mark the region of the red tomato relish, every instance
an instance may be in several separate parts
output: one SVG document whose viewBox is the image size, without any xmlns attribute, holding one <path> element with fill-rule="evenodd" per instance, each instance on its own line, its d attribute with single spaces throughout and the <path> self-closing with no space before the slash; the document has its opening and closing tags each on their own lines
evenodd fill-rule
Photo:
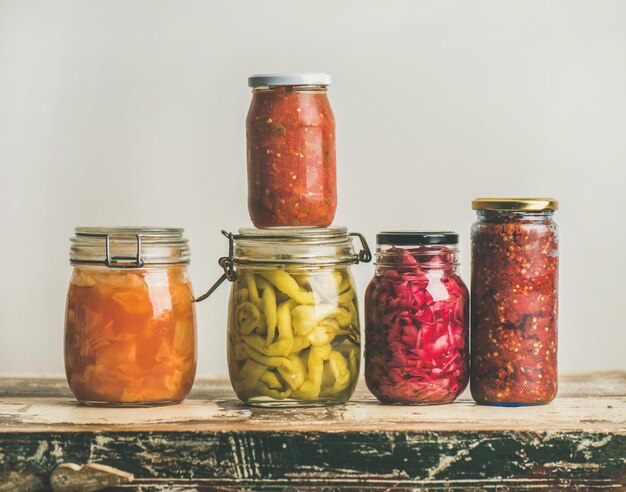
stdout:
<svg viewBox="0 0 626 492">
<path fill-rule="evenodd" d="M 252 100 L 247 119 L 248 205 L 252 222 L 259 228 L 283 226 L 329 226 L 333 221 L 337 204 L 336 181 L 335 131 L 334 117 L 327 96 L 326 84 L 318 83 L 326 81 L 323 77 L 314 84 L 292 85 L 255 85 L 268 83 L 263 76 L 249 78 L 254 88 Z M 291 81 L 291 74 L 283 76 L 271 76 L 282 80 Z"/>
<path fill-rule="evenodd" d="M 472 227 L 471 340 L 471 373 L 470 386 L 473 398 L 479 403 L 502 405 L 544 404 L 553 400 L 557 391 L 558 246 L 558 228 L 551 218 L 558 202 L 550 199 L 476 199 L 472 207 L 478 211 L 478 219 Z"/>
</svg>

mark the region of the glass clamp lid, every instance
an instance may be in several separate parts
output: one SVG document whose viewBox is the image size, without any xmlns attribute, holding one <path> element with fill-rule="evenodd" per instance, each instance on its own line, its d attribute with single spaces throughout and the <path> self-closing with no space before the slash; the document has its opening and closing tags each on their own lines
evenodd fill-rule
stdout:
<svg viewBox="0 0 626 492">
<path fill-rule="evenodd" d="M 330 265 L 348 265 L 362 262 L 366 263 L 372 261 L 372 255 L 366 240 L 362 234 L 350 232 L 344 227 L 336 226 L 328 228 L 308 227 L 279 227 L 264 229 L 256 229 L 248 228 L 240 229 L 238 235 L 223 230 L 222 234 L 229 240 L 229 254 L 217 261 L 225 272 L 208 292 L 196 299 L 196 302 L 206 299 L 226 280 L 235 281 L 237 273 L 235 266 L 248 264 L 265 265 L 304 265 L 312 267 Z M 362 249 L 355 253 L 352 237 L 359 238 Z"/>
<path fill-rule="evenodd" d="M 264 229 L 256 229 L 248 228 L 239 230 L 239 234 L 233 234 L 222 232 L 233 244 L 232 259 L 235 264 L 257 263 L 270 264 L 298 264 L 319 265 L 367 262 L 371 260 L 371 254 L 365 238 L 361 234 L 348 232 L 345 227 L 336 226 L 327 228 L 313 227 L 279 227 Z M 355 253 L 351 237 L 359 237 L 363 249 L 359 253 Z"/>
<path fill-rule="evenodd" d="M 75 236 L 71 238 L 70 261 L 71 265 L 101 265 L 111 268 L 139 268 L 151 265 L 186 264 L 190 263 L 190 251 L 187 239 L 183 237 L 184 230 L 180 228 L 129 227 L 76 227 Z"/>
</svg>

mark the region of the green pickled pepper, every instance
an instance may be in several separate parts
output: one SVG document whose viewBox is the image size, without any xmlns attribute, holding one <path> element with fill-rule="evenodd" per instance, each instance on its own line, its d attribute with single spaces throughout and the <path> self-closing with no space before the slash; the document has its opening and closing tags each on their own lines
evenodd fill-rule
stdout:
<svg viewBox="0 0 626 492">
<path fill-rule="evenodd" d="M 360 353 L 360 334 L 355 293 L 351 277 L 346 268 L 324 269 L 316 271 L 273 269 L 250 269 L 238 276 L 233 287 L 229 320 L 229 366 L 233 387 L 241 400 L 251 403 L 290 399 L 294 404 L 317 402 L 328 403 L 345 401 L 350 397 L 358 377 Z"/>
</svg>

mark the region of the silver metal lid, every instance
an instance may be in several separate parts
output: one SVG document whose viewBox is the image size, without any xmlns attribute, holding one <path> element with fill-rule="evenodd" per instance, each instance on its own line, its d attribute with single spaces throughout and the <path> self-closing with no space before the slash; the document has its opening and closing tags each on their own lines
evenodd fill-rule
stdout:
<svg viewBox="0 0 626 492">
<path fill-rule="evenodd" d="M 248 85 L 253 88 L 257 87 L 278 86 L 293 86 L 314 85 L 327 86 L 331 84 L 331 76 L 324 73 L 285 73 L 281 74 L 259 74 L 253 75 L 248 78 Z"/>
<path fill-rule="evenodd" d="M 140 268 L 147 265 L 186 264 L 190 262 L 190 251 L 187 239 L 183 237 L 184 229 L 178 228 L 141 227 L 76 227 L 75 236 L 71 238 L 70 261 L 71 265 L 102 265 L 112 268 Z"/>
</svg>

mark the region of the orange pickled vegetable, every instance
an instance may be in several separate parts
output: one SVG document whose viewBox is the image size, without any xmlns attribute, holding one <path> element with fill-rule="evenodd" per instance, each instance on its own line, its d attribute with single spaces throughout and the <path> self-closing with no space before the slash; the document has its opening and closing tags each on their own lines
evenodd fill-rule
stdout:
<svg viewBox="0 0 626 492">
<path fill-rule="evenodd" d="M 191 285 L 184 266 L 135 269 L 131 271 L 79 266 L 75 267 L 68 294 L 65 330 L 65 361 L 67 378 L 71 389 L 77 399 L 85 403 L 104 404 L 143 404 L 176 402 L 184 399 L 190 390 L 195 376 L 196 362 L 195 309 Z"/>
</svg>

